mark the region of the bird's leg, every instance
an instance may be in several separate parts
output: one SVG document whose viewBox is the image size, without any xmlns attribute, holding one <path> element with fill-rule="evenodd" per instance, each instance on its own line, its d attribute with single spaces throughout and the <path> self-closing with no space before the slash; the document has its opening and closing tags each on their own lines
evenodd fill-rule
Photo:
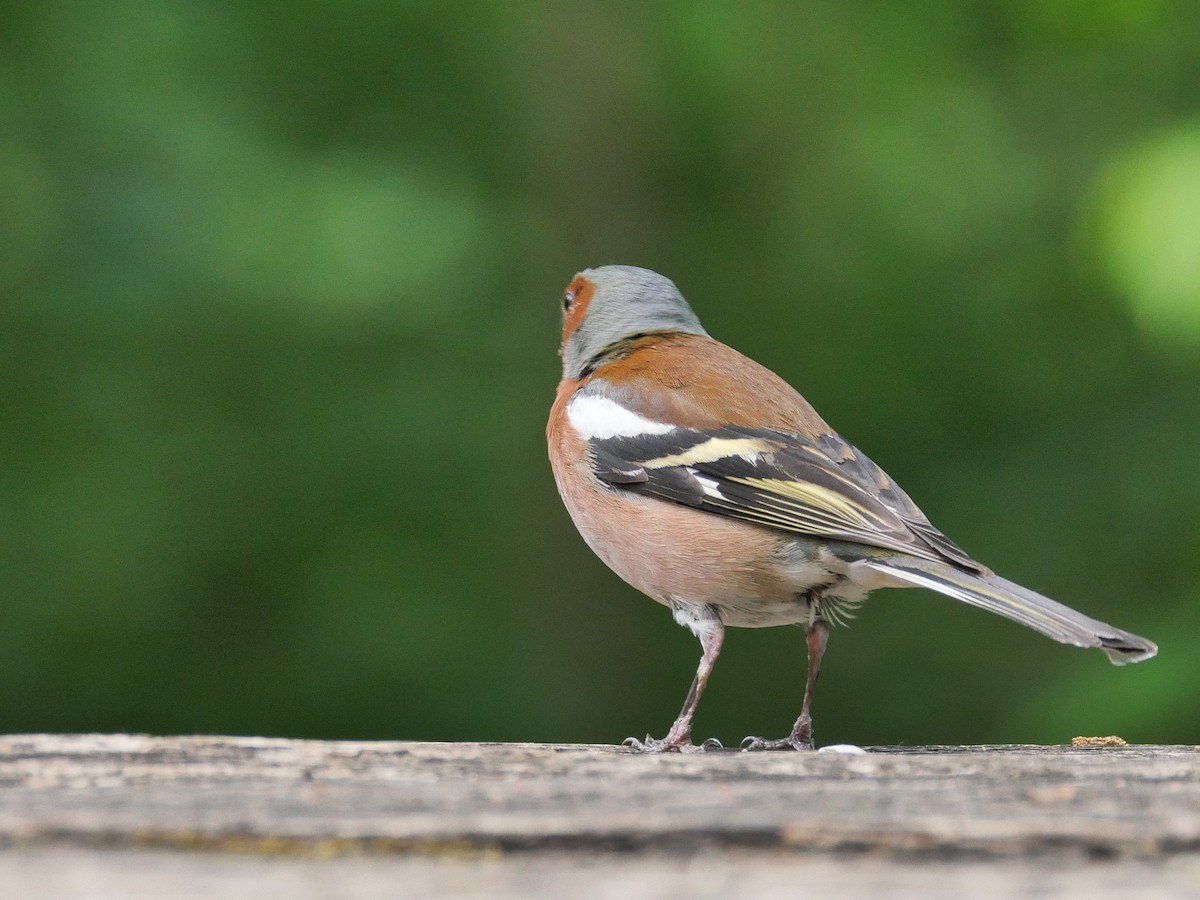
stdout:
<svg viewBox="0 0 1200 900">
<path fill-rule="evenodd" d="M 819 677 L 822 658 L 826 648 L 830 626 L 822 619 L 818 618 L 806 634 L 807 653 L 808 658 L 806 684 L 802 704 L 801 714 L 794 725 L 791 736 L 792 741 L 809 749 L 813 749 L 811 708 L 815 686 Z"/>
<path fill-rule="evenodd" d="M 807 677 L 801 712 L 789 736 L 778 740 L 767 740 L 760 737 L 748 737 L 742 743 L 743 750 L 780 750 L 784 749 L 807 750 L 813 749 L 811 708 L 815 685 L 819 677 L 821 661 L 827 644 L 829 627 L 825 620 L 818 617 L 813 622 L 806 633 L 807 655 Z"/>
<path fill-rule="evenodd" d="M 724 627 L 718 617 L 704 622 L 703 627 L 696 630 L 702 647 L 702 655 L 693 681 L 682 708 L 665 738 L 660 740 L 647 736 L 643 742 L 631 737 L 624 740 L 624 745 L 645 752 L 692 752 L 721 749 L 720 743 L 714 739 L 705 740 L 701 745 L 693 744 L 691 738 L 692 721 L 701 697 L 721 650 L 724 636 Z"/>
</svg>

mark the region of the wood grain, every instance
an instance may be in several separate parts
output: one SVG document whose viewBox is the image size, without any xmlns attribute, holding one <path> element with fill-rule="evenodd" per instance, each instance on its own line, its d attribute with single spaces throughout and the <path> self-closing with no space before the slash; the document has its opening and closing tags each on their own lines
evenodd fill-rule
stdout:
<svg viewBox="0 0 1200 900">
<path fill-rule="evenodd" d="M 986 866 L 1012 875 L 1036 867 L 1152 871 L 1158 879 L 1200 872 L 1200 748 L 1166 746 L 877 748 L 866 754 L 720 752 L 695 755 L 642 756 L 617 747 L 572 745 L 331 742 L 256 738 L 35 735 L 0 737 L 0 872 L 10 884 L 16 860 L 118 859 L 114 854 L 165 853 L 183 866 L 231 865 L 220 853 L 196 856 L 197 850 L 270 858 L 299 866 L 351 858 L 428 872 L 442 865 L 508 866 L 553 872 L 608 859 L 620 870 L 669 871 L 692 859 L 723 868 L 724 879 L 761 878 L 762 872 L 829 871 L 832 864 L 883 872 L 932 865 L 946 877 L 963 868 Z"/>
</svg>

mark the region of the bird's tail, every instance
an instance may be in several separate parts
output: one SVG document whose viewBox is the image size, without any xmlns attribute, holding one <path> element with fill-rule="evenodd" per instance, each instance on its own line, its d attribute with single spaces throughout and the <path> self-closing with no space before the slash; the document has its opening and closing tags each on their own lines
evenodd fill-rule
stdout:
<svg viewBox="0 0 1200 900">
<path fill-rule="evenodd" d="M 899 583 L 927 588 L 1016 621 L 1057 641 L 1075 646 L 1101 648 L 1113 664 L 1122 665 L 1150 658 L 1156 654 L 1157 646 L 1150 641 L 1084 615 L 1066 606 L 996 575 L 974 575 L 947 564 L 910 557 L 887 557 L 863 561 L 859 564 Z"/>
</svg>

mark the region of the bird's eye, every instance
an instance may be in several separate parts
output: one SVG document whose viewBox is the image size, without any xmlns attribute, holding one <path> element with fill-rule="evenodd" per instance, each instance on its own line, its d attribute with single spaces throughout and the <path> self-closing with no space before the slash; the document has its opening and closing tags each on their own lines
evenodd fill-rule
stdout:
<svg viewBox="0 0 1200 900">
<path fill-rule="evenodd" d="M 572 289 L 568 289 L 564 294 L 563 299 L 563 307 L 564 311 L 569 310 L 570 307 L 576 296 L 576 292 Z"/>
</svg>

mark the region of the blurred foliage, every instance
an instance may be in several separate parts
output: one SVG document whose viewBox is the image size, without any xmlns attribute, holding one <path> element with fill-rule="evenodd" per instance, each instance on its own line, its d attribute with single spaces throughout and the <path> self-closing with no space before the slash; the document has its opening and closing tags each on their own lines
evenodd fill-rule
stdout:
<svg viewBox="0 0 1200 900">
<path fill-rule="evenodd" d="M 1130 740 L 1198 742 L 1200 591 L 1200 6 L 1168 0 L 929 2 L 414 3 L 115 0 L 93 4 L 0 2 L 0 601 L 0 729 L 195 731 L 356 737 L 610 741 L 666 728 L 681 703 L 699 651 L 695 640 L 591 557 L 560 506 L 545 459 L 542 429 L 557 377 L 558 292 L 577 269 L 610 261 L 646 265 L 674 277 L 713 334 L 776 369 L 902 484 L 949 535 L 1006 575 L 1161 643 L 1160 659 L 1125 670 L 922 591 L 881 592 L 832 640 L 815 712 L 822 742 L 1068 741 L 1075 734 L 1121 734 Z M 784 733 L 797 712 L 804 657 L 799 630 L 734 631 L 697 721 L 700 736 Z"/>
<path fill-rule="evenodd" d="M 1114 281 L 1131 301 L 1134 316 L 1146 328 L 1169 340 L 1177 340 L 1190 350 L 1194 349 L 1200 336 L 1200 121 L 1159 133 L 1115 163 L 1103 184 L 1101 203 L 1103 251 Z"/>
</svg>

